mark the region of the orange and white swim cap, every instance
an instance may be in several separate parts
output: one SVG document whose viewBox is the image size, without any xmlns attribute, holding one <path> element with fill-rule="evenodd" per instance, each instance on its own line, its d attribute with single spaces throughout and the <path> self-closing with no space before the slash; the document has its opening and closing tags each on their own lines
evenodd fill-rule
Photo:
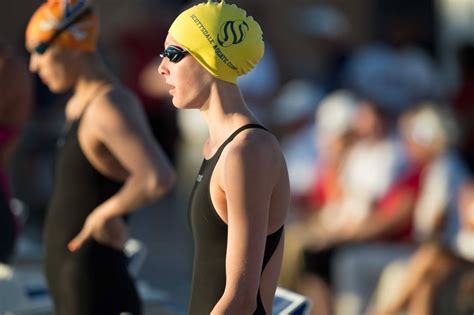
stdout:
<svg viewBox="0 0 474 315">
<path fill-rule="evenodd" d="M 30 19 L 26 32 L 26 42 L 33 42 L 44 43 L 54 39 L 54 42 L 61 46 L 87 51 L 95 51 L 97 46 L 97 40 L 99 28 L 98 16 L 91 10 L 91 4 L 92 0 L 49 0 L 40 6 Z"/>
</svg>

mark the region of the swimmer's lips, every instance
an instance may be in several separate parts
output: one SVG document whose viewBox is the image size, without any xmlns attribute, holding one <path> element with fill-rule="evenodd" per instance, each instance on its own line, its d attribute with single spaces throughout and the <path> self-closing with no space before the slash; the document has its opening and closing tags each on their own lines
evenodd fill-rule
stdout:
<svg viewBox="0 0 474 315">
<path fill-rule="evenodd" d="M 169 94 L 172 95 L 174 94 L 175 86 L 172 85 L 168 83 L 166 83 L 169 87 Z"/>
</svg>

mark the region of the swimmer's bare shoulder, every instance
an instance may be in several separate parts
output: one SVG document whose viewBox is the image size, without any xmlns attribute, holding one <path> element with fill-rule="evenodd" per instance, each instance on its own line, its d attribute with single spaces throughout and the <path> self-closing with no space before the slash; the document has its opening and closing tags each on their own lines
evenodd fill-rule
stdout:
<svg viewBox="0 0 474 315">
<path fill-rule="evenodd" d="M 131 127 L 144 129 L 141 131 L 146 131 L 147 123 L 146 117 L 139 100 L 131 91 L 119 84 L 114 84 L 109 87 L 102 93 L 101 93 L 94 98 L 87 112 L 87 120 L 93 119 L 98 125 L 103 125 L 104 127 L 118 125 L 125 123 Z"/>
</svg>

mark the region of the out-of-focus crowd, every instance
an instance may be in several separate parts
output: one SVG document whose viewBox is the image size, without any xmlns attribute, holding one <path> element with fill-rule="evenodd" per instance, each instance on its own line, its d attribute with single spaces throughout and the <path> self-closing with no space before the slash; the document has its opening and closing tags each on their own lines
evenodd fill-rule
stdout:
<svg viewBox="0 0 474 315">
<path fill-rule="evenodd" d="M 300 173 L 290 179 L 299 184 L 293 185 L 292 217 L 287 227 L 284 259 L 280 285 L 301 292 L 313 299 L 315 314 L 361 314 L 368 306 L 373 314 L 395 314 L 407 308 L 409 314 L 451 314 L 455 308 L 466 310 L 472 308 L 472 285 L 474 254 L 473 189 L 468 169 L 456 150 L 451 147 L 454 123 L 446 109 L 432 102 L 421 102 L 414 107 L 403 111 L 395 118 L 372 100 L 357 97 L 346 89 L 326 95 L 317 106 L 315 123 L 308 124 L 305 131 L 283 141 L 283 146 L 287 153 L 291 174 Z M 316 150 L 310 167 L 302 167 L 298 160 L 312 144 Z M 446 286 L 456 286 L 456 299 L 446 296 Z"/>
</svg>

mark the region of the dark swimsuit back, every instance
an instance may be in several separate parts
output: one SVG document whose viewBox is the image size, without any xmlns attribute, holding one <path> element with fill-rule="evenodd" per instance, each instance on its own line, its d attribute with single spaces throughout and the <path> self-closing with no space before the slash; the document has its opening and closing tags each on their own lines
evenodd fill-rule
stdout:
<svg viewBox="0 0 474 315">
<path fill-rule="evenodd" d="M 226 282 L 225 263 L 227 244 L 227 225 L 219 216 L 212 203 L 210 195 L 210 181 L 214 169 L 224 148 L 242 131 L 250 128 L 267 129 L 257 124 L 248 124 L 236 130 L 219 148 L 212 158 L 208 160 L 204 159 L 191 194 L 189 205 L 189 218 L 194 240 L 194 251 L 193 274 L 189 311 L 190 315 L 198 315 L 209 314 L 223 294 Z M 267 236 L 262 269 L 262 273 L 279 244 L 283 230 L 283 225 L 279 230 Z M 259 289 L 256 299 L 258 305 L 254 315 L 262 315 L 266 314 L 261 298 Z"/>
</svg>

